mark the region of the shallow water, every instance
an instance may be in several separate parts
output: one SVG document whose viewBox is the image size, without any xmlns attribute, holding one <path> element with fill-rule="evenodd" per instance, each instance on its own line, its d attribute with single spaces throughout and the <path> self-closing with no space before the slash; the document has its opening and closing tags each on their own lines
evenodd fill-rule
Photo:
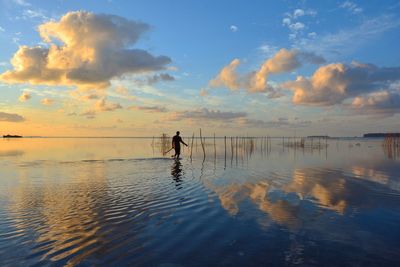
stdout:
<svg viewBox="0 0 400 267">
<path fill-rule="evenodd" d="M 269 146 L 259 140 L 254 146 L 240 142 L 238 146 L 228 138 L 226 147 L 223 139 L 218 139 L 215 149 L 212 138 L 207 140 L 205 161 L 201 147 L 194 142 L 193 159 L 189 158 L 190 151 L 186 148 L 180 161 L 162 155 L 160 148 L 152 139 L 111 138 L 25 138 L 0 140 L 0 266 L 84 265 L 151 266 L 321 266 L 399 266 L 400 259 L 400 162 L 395 153 L 382 148 L 382 140 L 328 140 L 328 148 L 305 149 L 282 146 L 282 139 L 273 139 Z"/>
</svg>

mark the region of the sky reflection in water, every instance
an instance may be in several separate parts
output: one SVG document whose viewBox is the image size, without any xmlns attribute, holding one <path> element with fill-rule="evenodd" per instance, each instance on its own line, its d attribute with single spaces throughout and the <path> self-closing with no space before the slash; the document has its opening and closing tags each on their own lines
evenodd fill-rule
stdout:
<svg viewBox="0 0 400 267">
<path fill-rule="evenodd" d="M 329 140 L 328 149 L 295 149 L 282 146 L 277 138 L 267 150 L 258 142 L 252 150 L 233 150 L 228 138 L 226 153 L 223 140 L 217 140 L 216 154 L 211 140 L 207 140 L 207 156 L 204 162 L 200 145 L 194 148 L 193 162 L 189 158 L 189 150 L 183 150 L 183 160 L 177 161 L 161 155 L 158 146 L 151 146 L 152 139 L 120 139 L 57 138 L 39 139 L 2 140 L 0 154 L 2 174 L 0 192 L 0 265 L 70 264 L 167 266 L 172 263 L 178 266 L 237 265 L 257 266 L 270 264 L 343 266 L 366 265 L 397 265 L 400 260 L 400 210 L 399 206 L 400 161 L 382 149 L 381 141 Z"/>
</svg>

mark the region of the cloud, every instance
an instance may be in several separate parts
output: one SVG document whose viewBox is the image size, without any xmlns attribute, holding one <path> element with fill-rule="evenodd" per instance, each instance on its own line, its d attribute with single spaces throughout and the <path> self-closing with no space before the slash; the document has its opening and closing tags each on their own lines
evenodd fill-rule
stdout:
<svg viewBox="0 0 400 267">
<path fill-rule="evenodd" d="M 80 114 L 80 116 L 84 116 L 88 119 L 94 119 L 96 116 L 96 112 L 93 110 L 90 110 L 86 111 Z"/>
<path fill-rule="evenodd" d="M 274 46 L 266 44 L 262 44 L 264 45 L 261 45 L 258 49 L 262 54 L 268 57 L 272 57 L 278 50 L 278 48 Z"/>
<path fill-rule="evenodd" d="M 121 86 L 117 86 L 114 90 L 117 94 L 124 95 L 128 95 L 130 94 L 129 90 L 125 87 L 120 85 Z"/>
<path fill-rule="evenodd" d="M 246 118 L 242 118 L 237 121 L 239 125 L 243 127 L 243 126 L 251 128 L 300 128 L 310 126 L 313 122 L 309 120 L 300 120 L 296 118 L 294 120 L 290 120 L 287 118 L 279 118 L 275 120 L 266 121 L 262 120 L 258 120 Z"/>
<path fill-rule="evenodd" d="M 80 100 L 88 101 L 91 100 L 99 99 L 101 97 L 97 94 L 91 93 L 93 94 L 82 95 L 80 98 Z"/>
<path fill-rule="evenodd" d="M 350 1 L 346 1 L 340 5 L 340 8 L 343 8 L 349 11 L 354 14 L 357 14 L 363 12 L 363 11 L 364 10 L 355 3 Z"/>
<path fill-rule="evenodd" d="M 125 87 L 121 85 L 118 86 L 114 88 L 114 92 L 109 92 L 108 95 L 119 98 L 129 100 L 135 100 L 136 98 L 136 97 L 130 94 L 129 90 Z"/>
<path fill-rule="evenodd" d="M 41 100 L 41 104 L 46 105 L 52 105 L 55 101 L 53 99 L 47 98 L 45 98 Z"/>
<path fill-rule="evenodd" d="M 289 39 L 293 39 L 291 40 L 297 39 L 298 35 L 302 35 L 303 30 L 304 30 L 308 27 L 302 22 L 298 21 L 300 17 L 307 16 L 314 16 L 318 13 L 316 11 L 312 10 L 295 9 L 293 12 L 287 12 L 282 20 L 282 25 L 290 30 Z"/>
<path fill-rule="evenodd" d="M 28 7 L 26 6 L 31 6 L 31 4 L 24 0 L 13 0 L 15 4 L 16 3 L 18 5 Z"/>
<path fill-rule="evenodd" d="M 94 107 L 94 111 L 96 112 L 109 111 L 113 111 L 118 109 L 122 109 L 122 106 L 118 103 L 107 102 L 105 97 L 96 102 Z"/>
<path fill-rule="evenodd" d="M 228 121 L 239 118 L 246 117 L 248 113 L 242 112 L 234 112 L 226 111 L 214 110 L 210 110 L 206 108 L 202 108 L 200 109 L 183 111 L 179 112 L 175 112 L 171 118 L 169 119 L 172 120 L 177 121 L 186 119 L 197 120 L 209 120 Z"/>
<path fill-rule="evenodd" d="M 21 122 L 25 121 L 25 118 L 22 116 L 17 114 L 2 112 L 0 112 L 0 121 L 15 122 Z"/>
<path fill-rule="evenodd" d="M 325 56 L 332 55 L 337 58 L 337 54 L 346 54 L 350 53 L 366 43 L 368 43 L 380 36 L 384 33 L 400 26 L 400 19 L 393 15 L 382 15 L 377 17 L 365 20 L 359 25 L 353 28 L 341 30 L 335 33 L 330 33 L 318 36 L 310 36 L 310 38 L 304 38 L 297 40 L 294 44 L 295 47 L 303 51 L 312 51 L 317 54 L 320 54 Z"/>
<path fill-rule="evenodd" d="M 218 75 L 212 80 L 208 84 L 212 87 L 226 87 L 232 90 L 237 90 L 241 87 L 238 80 L 238 76 L 236 72 L 236 69 L 240 63 L 240 59 L 233 59 L 230 64 L 222 68 Z"/>
<path fill-rule="evenodd" d="M 237 32 L 238 31 L 238 27 L 234 25 L 232 25 L 231 24 L 230 29 L 232 32 Z"/>
<path fill-rule="evenodd" d="M 30 99 L 31 99 L 31 94 L 28 92 L 24 92 L 19 96 L 18 100 L 21 102 L 24 102 Z"/>
<path fill-rule="evenodd" d="M 129 109 L 134 110 L 139 110 L 152 113 L 163 113 L 168 112 L 168 109 L 166 107 L 160 106 L 131 106 L 133 107 L 129 107 Z"/>
<path fill-rule="evenodd" d="M 147 78 L 147 83 L 150 85 L 163 81 L 175 81 L 175 78 L 172 76 L 166 73 L 160 73 L 162 74 L 157 74 L 153 76 Z"/>
<path fill-rule="evenodd" d="M 0 76 L 1 80 L 11 83 L 22 83 L 75 86 L 85 88 L 104 88 L 110 85 L 110 80 L 126 74 L 136 74 L 161 70 L 166 68 L 166 65 L 170 63 L 171 59 L 165 56 L 154 56 L 145 50 L 131 48 L 149 28 L 148 24 L 126 19 L 115 15 L 97 14 L 81 11 L 67 13 L 58 21 L 52 21 L 42 24 L 38 27 L 40 35 L 44 42 L 48 43 L 49 47 L 35 47 L 21 46 L 10 61 L 15 69 L 4 72 Z"/>
<path fill-rule="evenodd" d="M 273 87 L 267 83 L 267 79 L 270 74 L 278 74 L 292 71 L 300 67 L 304 63 L 320 64 L 326 61 L 323 58 L 312 53 L 306 52 L 302 52 L 298 50 L 289 50 L 282 48 L 275 55 L 265 61 L 258 70 L 252 72 L 244 75 L 238 75 L 236 69 L 240 63 L 239 59 L 235 59 L 228 65 L 224 67 L 214 79 L 209 82 L 210 87 L 226 87 L 232 90 L 239 90 L 241 87 L 252 93 L 258 92 L 274 91 Z"/>
<path fill-rule="evenodd" d="M 207 89 L 203 88 L 199 91 L 201 92 L 198 94 L 202 97 L 204 97 L 208 95 L 208 93 Z"/>
<path fill-rule="evenodd" d="M 302 9 L 296 9 L 293 13 L 293 18 L 297 18 L 305 15 L 305 11 Z"/>
<path fill-rule="evenodd" d="M 310 78 L 300 76 L 294 81 L 290 81 L 282 84 L 281 86 L 291 89 L 294 93 L 293 98 L 293 103 L 298 104 L 327 106 L 344 103 L 342 102 L 349 98 L 356 97 L 361 95 L 375 92 L 389 86 L 389 83 L 400 80 L 400 67 L 388 68 L 380 68 L 374 65 L 368 64 L 363 64 L 354 62 L 349 65 L 341 63 L 328 64 L 317 69 Z M 360 107 L 363 103 L 362 98 L 356 101 Z"/>
<path fill-rule="evenodd" d="M 295 22 L 297 23 L 290 24 L 289 27 L 292 31 L 297 31 L 301 30 L 305 28 L 305 25 L 304 24 L 300 22 Z"/>
<path fill-rule="evenodd" d="M 44 12 L 40 10 L 27 9 L 23 11 L 22 16 L 25 20 L 26 19 L 38 18 L 42 20 L 46 20 L 50 19 L 44 14 Z"/>
<path fill-rule="evenodd" d="M 354 98 L 351 105 L 352 108 L 359 113 L 364 114 L 392 115 L 396 113 L 400 113 L 400 89 L 398 93 L 394 92 L 384 91 L 376 92 Z"/>
<path fill-rule="evenodd" d="M 0 26 L 0 32 L 5 32 L 5 29 L 4 28 Z"/>
</svg>

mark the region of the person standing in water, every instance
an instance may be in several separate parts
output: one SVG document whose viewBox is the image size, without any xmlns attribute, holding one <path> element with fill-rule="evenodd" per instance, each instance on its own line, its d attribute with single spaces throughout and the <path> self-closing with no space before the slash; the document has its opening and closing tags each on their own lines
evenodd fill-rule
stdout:
<svg viewBox="0 0 400 267">
<path fill-rule="evenodd" d="M 180 155 L 180 143 L 185 144 L 183 145 L 188 146 L 182 139 L 180 136 L 180 132 L 178 131 L 177 131 L 175 136 L 172 139 L 172 147 L 174 148 L 175 152 L 175 153 L 174 157 L 178 159 Z"/>
</svg>

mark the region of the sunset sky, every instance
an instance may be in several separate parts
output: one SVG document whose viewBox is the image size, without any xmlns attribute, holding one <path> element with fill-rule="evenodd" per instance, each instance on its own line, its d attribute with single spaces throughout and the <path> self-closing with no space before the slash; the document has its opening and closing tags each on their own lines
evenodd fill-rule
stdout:
<svg viewBox="0 0 400 267">
<path fill-rule="evenodd" d="M 334 136 L 354 136 L 369 132 L 400 131 L 400 1 L 300 1 L 296 0 L 276 1 L 153 1 L 149 0 L 135 1 L 99 0 L 95 1 L 55 0 L 0 0 L 0 134 L 12 134 L 48 136 L 153 136 L 165 132 L 172 135 L 177 129 L 187 136 L 201 127 L 207 135 L 274 135 L 299 136 L 319 134 Z"/>
</svg>

